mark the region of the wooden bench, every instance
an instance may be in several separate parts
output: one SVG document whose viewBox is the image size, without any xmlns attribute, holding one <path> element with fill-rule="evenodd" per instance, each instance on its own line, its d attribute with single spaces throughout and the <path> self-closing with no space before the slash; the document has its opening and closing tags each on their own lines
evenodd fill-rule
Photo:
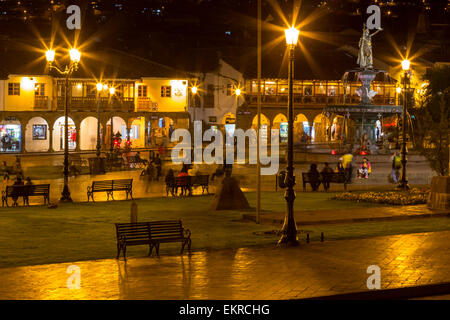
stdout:
<svg viewBox="0 0 450 320">
<path fill-rule="evenodd" d="M 182 254 L 186 245 L 188 246 L 188 251 L 191 252 L 191 238 L 190 240 L 191 233 L 189 229 L 184 229 L 181 220 L 175 220 L 171 221 L 157 221 L 149 222 L 150 244 L 150 255 L 154 247 L 158 256 L 159 256 L 159 248 L 161 243 L 177 242 L 181 242 L 182 247 L 181 248 L 180 254 Z"/>
<path fill-rule="evenodd" d="M 92 185 L 87 187 L 87 191 L 88 203 L 90 198 L 95 202 L 93 195 L 96 192 L 107 192 L 107 200 L 109 200 L 109 195 L 114 201 L 113 192 L 116 191 L 126 191 L 126 197 L 127 201 L 130 194 L 131 199 L 133 199 L 132 194 L 132 185 L 133 179 L 118 179 L 120 180 L 115 180 L 93 181 Z"/>
<path fill-rule="evenodd" d="M 136 158 L 136 156 L 129 156 L 128 159 L 128 164 L 130 168 L 141 168 L 145 167 L 145 166 L 148 162 L 147 160 L 140 158 Z"/>
<path fill-rule="evenodd" d="M 76 175 L 74 176 L 81 174 L 81 168 L 88 165 L 86 159 L 82 159 L 80 155 L 78 154 L 72 154 L 70 155 L 69 156 L 69 173 L 72 175 Z"/>
<path fill-rule="evenodd" d="M 205 190 L 206 190 L 208 195 L 209 193 L 209 189 L 208 191 L 209 183 L 209 175 L 198 175 L 194 176 L 191 176 L 190 183 L 191 187 L 202 187 L 202 193 L 203 195 Z"/>
<path fill-rule="evenodd" d="M 5 191 L 2 192 L 2 206 L 6 205 L 8 208 L 8 197 L 13 198 L 14 201 L 13 206 L 18 206 L 17 202 L 19 197 L 23 198 L 23 205 L 29 205 L 29 197 L 34 196 L 43 196 L 44 200 L 44 205 L 49 203 L 50 184 L 39 184 L 37 185 L 15 185 L 7 186 Z"/>
<path fill-rule="evenodd" d="M 320 173 L 320 176 L 316 179 L 318 180 L 313 180 L 311 176 L 308 172 L 302 172 L 303 191 L 306 191 L 306 187 L 308 183 L 314 182 L 318 183 L 319 188 L 320 184 L 324 182 L 327 177 L 329 183 L 343 183 L 344 185 L 344 190 L 347 190 L 347 179 L 345 173 L 337 172 L 327 173 L 325 178 L 325 173 Z"/>
<path fill-rule="evenodd" d="M 150 228 L 148 222 L 138 222 L 136 223 L 115 223 L 116 228 L 117 248 L 117 260 L 120 256 L 121 250 L 125 259 L 126 259 L 126 250 L 127 246 L 144 245 L 149 245 L 149 256 L 152 248 L 150 240 Z"/>
<path fill-rule="evenodd" d="M 159 248 L 161 243 L 177 242 L 181 242 L 182 245 L 180 254 L 182 254 L 186 245 L 188 246 L 188 251 L 191 252 L 191 233 L 189 229 L 184 229 L 181 220 L 177 220 L 173 221 L 158 221 L 148 222 L 126 223 L 116 223 L 117 253 L 117 260 L 120 256 L 120 252 L 123 252 L 124 259 L 126 259 L 126 250 L 127 246 L 142 245 L 149 245 L 149 257 L 155 247 L 158 257 L 159 255 Z"/>
<path fill-rule="evenodd" d="M 182 194 L 186 195 L 187 191 L 191 191 L 194 187 L 202 187 L 202 195 L 206 191 L 209 195 L 209 175 L 197 175 L 195 176 L 189 176 L 175 177 L 174 181 L 166 183 L 166 193 L 168 197 L 170 191 L 175 196 L 178 192 L 178 188 L 181 188 Z"/>
</svg>

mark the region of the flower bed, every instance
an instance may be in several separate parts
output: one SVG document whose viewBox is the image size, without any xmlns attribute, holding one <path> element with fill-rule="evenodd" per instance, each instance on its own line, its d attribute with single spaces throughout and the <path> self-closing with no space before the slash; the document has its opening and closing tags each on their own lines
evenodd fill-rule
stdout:
<svg viewBox="0 0 450 320">
<path fill-rule="evenodd" d="M 425 204 L 427 200 L 430 189 L 424 189 L 414 188 L 409 191 L 398 191 L 376 192 L 369 192 L 355 193 L 347 192 L 336 195 L 332 197 L 333 200 L 362 201 L 375 203 L 395 205 L 408 205 Z"/>
</svg>

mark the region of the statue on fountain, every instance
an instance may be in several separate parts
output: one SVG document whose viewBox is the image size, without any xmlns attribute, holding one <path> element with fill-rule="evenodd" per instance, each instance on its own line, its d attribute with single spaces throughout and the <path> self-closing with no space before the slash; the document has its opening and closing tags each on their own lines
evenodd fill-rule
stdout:
<svg viewBox="0 0 450 320">
<path fill-rule="evenodd" d="M 376 30 L 374 33 L 370 34 L 364 23 L 363 28 L 363 34 L 359 42 L 359 49 L 357 62 L 359 65 L 361 69 L 372 69 L 373 67 L 372 45 L 371 41 L 371 37 L 378 33 L 378 32 L 382 30 L 381 28 Z"/>
</svg>

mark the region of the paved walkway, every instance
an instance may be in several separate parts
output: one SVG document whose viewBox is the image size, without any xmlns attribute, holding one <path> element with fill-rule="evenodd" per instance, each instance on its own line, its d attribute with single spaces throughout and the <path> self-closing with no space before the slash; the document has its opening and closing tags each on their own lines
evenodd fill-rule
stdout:
<svg viewBox="0 0 450 320">
<path fill-rule="evenodd" d="M 362 222 L 371 221 L 394 220 L 401 220 L 413 218 L 438 217 L 450 216 L 450 210 L 429 210 L 426 205 L 412 205 L 410 206 L 397 206 L 366 208 L 354 208 L 350 210 L 346 209 L 334 210 L 316 210 L 295 212 L 295 221 L 298 226 L 334 223 Z M 278 225 L 284 222 L 285 212 L 267 212 L 261 214 L 261 223 Z M 242 215 L 245 219 L 256 221 L 256 213 L 247 213 Z"/>
<path fill-rule="evenodd" d="M 440 232 L 390 236 L 366 239 L 333 241 L 304 244 L 295 248 L 260 247 L 194 253 L 192 256 L 169 256 L 129 259 L 127 263 L 115 259 L 0 269 L 0 299 L 292 299 L 362 291 L 367 291 L 366 282 L 369 275 L 366 272 L 368 265 L 378 265 L 381 270 L 381 288 L 395 288 L 446 282 L 450 282 L 450 232 Z M 66 269 L 72 264 L 79 266 L 81 273 L 81 288 L 69 290 L 66 285 L 68 276 Z"/>
</svg>

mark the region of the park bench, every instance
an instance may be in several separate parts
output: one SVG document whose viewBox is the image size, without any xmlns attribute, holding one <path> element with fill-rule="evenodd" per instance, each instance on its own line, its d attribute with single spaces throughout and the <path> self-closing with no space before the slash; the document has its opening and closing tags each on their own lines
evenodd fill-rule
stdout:
<svg viewBox="0 0 450 320">
<path fill-rule="evenodd" d="M 181 220 L 174 220 L 170 221 L 157 221 L 149 222 L 150 244 L 150 250 L 149 255 L 152 251 L 154 247 L 158 256 L 159 256 L 159 248 L 161 243 L 180 242 L 182 246 L 181 249 L 180 254 L 182 254 L 186 245 L 188 246 L 188 251 L 191 252 L 191 233 L 189 229 L 184 229 Z"/>
<path fill-rule="evenodd" d="M 206 189 L 208 195 L 209 193 L 209 189 L 208 191 L 209 183 L 209 175 L 197 175 L 195 176 L 191 176 L 190 183 L 191 187 L 195 188 L 196 187 L 202 187 L 202 195 Z"/>
<path fill-rule="evenodd" d="M 130 194 L 131 199 L 133 199 L 132 194 L 132 185 L 133 179 L 119 179 L 117 180 L 113 180 L 93 181 L 91 186 L 87 186 L 87 191 L 88 203 L 90 198 L 95 202 L 93 195 L 96 192 L 107 192 L 107 200 L 109 200 L 109 195 L 114 201 L 113 192 L 116 191 L 126 191 L 126 200 Z"/>
<path fill-rule="evenodd" d="M 29 205 L 29 197 L 34 196 L 43 196 L 44 200 L 44 205 L 49 203 L 50 184 L 40 184 L 36 185 L 15 185 L 7 186 L 5 191 L 2 192 L 2 206 L 6 205 L 8 208 L 8 197 L 12 198 L 14 202 L 13 201 L 13 206 L 18 206 L 17 202 L 19 197 L 22 197 L 24 205 Z"/>
<path fill-rule="evenodd" d="M 72 175 L 76 175 L 74 176 L 81 174 L 81 171 L 82 167 L 87 166 L 87 161 L 86 159 L 82 159 L 80 155 L 78 154 L 70 154 L 69 157 L 69 173 Z"/>
<path fill-rule="evenodd" d="M 148 162 L 148 161 L 139 157 L 133 156 L 129 156 L 128 159 L 128 164 L 130 168 L 141 168 L 145 167 L 145 166 Z"/>
<path fill-rule="evenodd" d="M 302 172 L 303 191 L 306 191 L 306 188 L 307 184 L 313 182 L 318 183 L 318 186 L 325 181 L 325 177 L 323 173 L 322 174 L 321 172 L 319 177 L 314 176 L 314 178 L 310 173 L 306 172 Z M 344 185 L 344 190 L 347 190 L 347 180 L 345 174 L 346 173 L 336 172 L 331 172 L 333 173 L 328 173 L 326 174 L 329 182 L 332 183 L 343 183 Z"/>
<path fill-rule="evenodd" d="M 166 193 L 168 197 L 170 191 L 174 196 L 178 193 L 178 188 L 181 188 L 181 195 L 186 195 L 188 190 L 189 192 L 193 188 L 198 187 L 202 187 L 202 195 L 206 191 L 209 195 L 209 175 L 197 175 L 195 176 L 189 176 L 175 177 L 174 181 L 166 182 Z"/>
<path fill-rule="evenodd" d="M 121 250 L 125 260 L 126 258 L 126 250 L 127 246 L 144 245 L 149 245 L 149 257 L 155 247 L 158 257 L 159 255 L 159 247 L 161 243 L 176 242 L 182 242 L 181 255 L 187 243 L 189 252 L 191 248 L 191 241 L 190 237 L 191 233 L 188 229 L 183 229 L 181 221 L 155 221 L 151 222 L 121 223 L 116 223 L 117 253 L 117 260 L 120 256 Z"/>
</svg>

